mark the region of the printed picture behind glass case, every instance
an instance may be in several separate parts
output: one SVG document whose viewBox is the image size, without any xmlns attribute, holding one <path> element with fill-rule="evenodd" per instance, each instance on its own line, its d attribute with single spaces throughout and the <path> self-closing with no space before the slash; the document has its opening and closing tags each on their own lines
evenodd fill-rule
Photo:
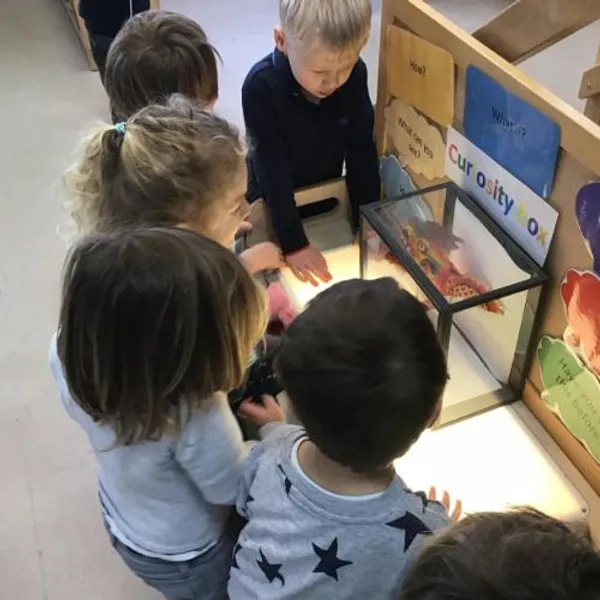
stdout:
<svg viewBox="0 0 600 600">
<path fill-rule="evenodd" d="M 446 183 L 361 208 L 360 259 L 361 276 L 368 279 L 391 276 L 424 303 L 437 330 L 440 341 L 448 355 L 450 379 L 446 391 L 440 425 L 466 417 L 496 405 L 519 399 L 531 354 L 531 337 L 542 287 L 548 278 L 532 259 L 503 232 L 466 193 L 452 183 Z M 429 207 L 428 211 L 411 211 L 416 196 Z"/>
</svg>

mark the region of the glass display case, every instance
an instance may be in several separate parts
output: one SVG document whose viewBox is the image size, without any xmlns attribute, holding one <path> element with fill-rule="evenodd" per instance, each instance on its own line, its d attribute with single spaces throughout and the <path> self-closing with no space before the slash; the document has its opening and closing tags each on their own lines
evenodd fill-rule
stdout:
<svg viewBox="0 0 600 600">
<path fill-rule="evenodd" d="M 452 183 L 446 183 L 361 207 L 360 244 L 360 276 L 369 279 L 390 276 L 424 303 L 448 357 L 450 379 L 445 394 L 440 426 L 500 404 L 519 398 L 531 356 L 531 338 L 542 288 L 549 277 L 466 193 Z"/>
</svg>

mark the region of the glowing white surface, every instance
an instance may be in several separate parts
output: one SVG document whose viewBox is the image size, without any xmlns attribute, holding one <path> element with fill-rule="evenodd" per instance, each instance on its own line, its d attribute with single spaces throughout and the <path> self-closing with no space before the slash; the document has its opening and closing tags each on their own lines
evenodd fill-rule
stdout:
<svg viewBox="0 0 600 600">
<path fill-rule="evenodd" d="M 426 489 L 433 484 L 440 490 L 447 489 L 454 497 L 463 499 L 465 511 L 500 510 L 517 505 L 530 505 L 558 517 L 573 520 L 581 519 L 587 506 L 581 496 L 512 408 L 508 405 L 438 430 L 426 432 L 408 454 L 395 463 L 398 473 L 412 489 Z M 465 396 L 465 383 L 472 390 L 483 385 L 489 392 L 489 382 L 473 366 L 468 347 L 453 334 L 449 354 L 450 372 L 454 374 L 444 399 L 447 404 Z M 351 245 L 325 252 L 334 282 L 359 277 L 359 247 Z M 323 285 L 318 288 L 299 282 L 289 271 L 283 271 L 282 280 L 298 309 L 329 285 Z M 377 275 L 398 277 L 398 270 L 384 261 L 377 263 Z M 480 367 L 490 377 L 484 366 Z"/>
<path fill-rule="evenodd" d="M 474 398 L 499 389 L 500 385 L 471 348 L 457 329 L 453 328 L 449 345 L 448 360 L 451 377 L 444 395 L 444 404 L 448 406 L 456 404 L 466 399 Z M 323 284 L 316 288 L 297 280 L 289 270 L 284 270 L 282 274 L 283 284 L 288 291 L 295 306 L 300 309 L 318 293 L 340 281 L 359 277 L 359 245 L 348 245 L 324 252 L 333 280 L 328 284 Z M 404 288 L 414 293 L 418 290 L 410 277 L 401 275 L 396 267 L 384 260 L 369 263 L 369 278 L 389 276 L 395 278 Z M 432 312 L 432 320 L 436 314 Z"/>
<path fill-rule="evenodd" d="M 438 430 L 426 432 L 406 455 L 394 463 L 397 471 L 411 489 L 426 490 L 433 484 L 440 490 L 447 489 L 453 497 L 462 499 L 465 512 L 504 510 L 510 506 L 529 505 L 559 518 L 572 521 L 582 519 L 587 508 L 586 502 L 511 407 L 504 406 Z"/>
</svg>

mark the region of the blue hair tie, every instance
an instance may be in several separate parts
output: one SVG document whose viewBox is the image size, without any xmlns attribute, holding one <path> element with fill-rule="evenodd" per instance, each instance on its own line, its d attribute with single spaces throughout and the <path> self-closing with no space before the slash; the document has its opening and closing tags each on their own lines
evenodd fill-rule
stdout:
<svg viewBox="0 0 600 600">
<path fill-rule="evenodd" d="M 126 130 L 126 126 L 125 122 L 119 122 L 114 125 L 114 128 L 119 135 L 124 135 Z"/>
</svg>

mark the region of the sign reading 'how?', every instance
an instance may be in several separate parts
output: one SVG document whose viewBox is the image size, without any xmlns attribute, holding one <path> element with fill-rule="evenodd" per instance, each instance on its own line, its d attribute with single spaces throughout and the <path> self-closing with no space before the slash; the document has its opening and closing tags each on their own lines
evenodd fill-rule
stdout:
<svg viewBox="0 0 600 600">
<path fill-rule="evenodd" d="M 450 125 L 454 117 L 454 101 L 455 85 L 454 62 L 451 54 L 443 49 L 410 32 L 390 24 L 386 31 L 386 50 L 388 58 L 386 75 L 388 88 L 391 95 L 416 108 L 441 125 Z"/>
<path fill-rule="evenodd" d="M 476 199 L 481 207 L 541 266 L 545 263 L 559 214 L 544 200 L 535 194 L 527 187 L 455 130 L 449 127 L 447 138 L 445 168 L 447 176 Z"/>
</svg>

